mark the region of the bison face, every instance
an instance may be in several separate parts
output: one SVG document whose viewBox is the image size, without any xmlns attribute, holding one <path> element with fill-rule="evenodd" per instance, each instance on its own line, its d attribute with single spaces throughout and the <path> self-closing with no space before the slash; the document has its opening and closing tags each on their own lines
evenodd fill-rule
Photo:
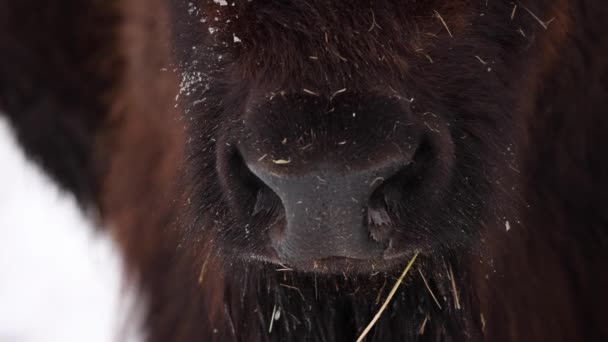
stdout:
<svg viewBox="0 0 608 342">
<path fill-rule="evenodd" d="M 466 2 L 433 1 L 423 4 L 404 4 L 400 1 L 367 2 L 297 1 L 275 2 L 269 1 L 235 2 L 201 1 L 189 4 L 176 4 L 173 9 L 177 65 L 183 83 L 179 96 L 188 132 L 188 157 L 183 174 L 187 190 L 185 221 L 179 231 L 186 247 L 195 253 L 211 246 L 221 256 L 255 262 L 284 264 L 305 271 L 332 272 L 370 272 L 389 268 L 410 257 L 414 251 L 439 256 L 457 249 L 475 249 L 486 226 L 505 219 L 516 172 L 513 157 L 517 143 L 509 70 L 518 69 L 516 31 L 494 26 L 481 11 L 509 11 L 504 5 L 471 5 Z"/>
</svg>

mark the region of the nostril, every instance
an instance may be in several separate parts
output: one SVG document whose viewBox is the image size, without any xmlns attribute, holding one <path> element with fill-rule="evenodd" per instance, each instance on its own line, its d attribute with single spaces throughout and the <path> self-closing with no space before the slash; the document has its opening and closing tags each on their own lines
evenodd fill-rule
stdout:
<svg viewBox="0 0 608 342">
<path fill-rule="evenodd" d="M 392 174 L 387 174 L 385 178 L 375 181 L 368 199 L 367 208 L 367 228 L 372 239 L 380 243 L 386 243 L 394 230 L 397 222 L 392 216 L 389 204 L 398 200 L 403 190 L 403 183 L 407 178 L 411 171 L 415 167 L 413 161 L 401 164 L 399 168 L 393 169 Z"/>
<path fill-rule="evenodd" d="M 260 185 L 259 189 L 256 195 L 255 204 L 253 208 L 252 215 L 256 216 L 260 214 L 267 214 L 272 213 L 277 211 L 281 205 L 280 200 L 278 197 L 271 189 L 264 185 Z"/>
<path fill-rule="evenodd" d="M 281 209 L 281 202 L 277 195 L 260 179 L 250 171 L 243 157 L 239 151 L 235 149 L 229 152 L 220 169 L 220 177 L 223 181 L 229 201 L 233 204 L 232 208 L 238 208 L 239 215 L 261 218 L 274 215 Z"/>
<path fill-rule="evenodd" d="M 259 214 L 262 212 L 266 212 L 270 209 L 267 203 L 267 197 L 269 196 L 265 196 L 262 189 L 261 189 L 257 192 L 256 197 L 256 199 L 252 214 L 254 215 L 254 216 Z"/>
<path fill-rule="evenodd" d="M 375 186 L 372 193 L 369 198 L 369 202 L 367 212 L 367 220 L 370 236 L 375 240 L 379 242 L 386 242 L 389 238 L 396 225 L 401 219 L 399 213 L 401 212 L 400 207 L 406 198 L 411 199 L 420 196 L 420 190 L 425 180 L 425 175 L 432 166 L 432 162 L 435 152 L 431 143 L 425 139 L 421 139 L 420 143 L 410 162 L 386 179 L 384 179 Z"/>
<path fill-rule="evenodd" d="M 247 168 L 244 158 L 238 150 L 235 149 L 230 151 L 227 165 L 224 169 L 219 171 L 225 173 L 224 176 L 229 176 L 234 183 L 235 187 L 239 187 L 247 193 L 251 197 L 256 197 L 263 183 Z"/>
<path fill-rule="evenodd" d="M 368 209 L 368 224 L 367 224 L 370 235 L 375 241 L 380 242 L 386 242 L 390 236 L 390 234 L 393 228 L 393 222 L 389 215 L 385 207 L 379 207 L 375 208 L 370 205 Z"/>
<path fill-rule="evenodd" d="M 389 217 L 388 213 L 385 208 L 379 207 L 381 208 L 375 208 L 371 206 L 370 206 L 368 210 L 368 222 L 370 225 L 377 226 L 381 226 L 390 225 L 391 223 L 391 218 Z"/>
</svg>

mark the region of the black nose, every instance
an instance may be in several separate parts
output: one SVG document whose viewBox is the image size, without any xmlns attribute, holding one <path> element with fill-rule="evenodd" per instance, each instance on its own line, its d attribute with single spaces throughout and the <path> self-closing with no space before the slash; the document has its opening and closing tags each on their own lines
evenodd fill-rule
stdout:
<svg viewBox="0 0 608 342">
<path fill-rule="evenodd" d="M 263 197 L 271 193 L 273 208 L 281 201 L 285 217 L 285 225 L 281 225 L 282 231 L 272 228 L 269 235 L 274 248 L 282 260 L 292 263 L 305 263 L 333 257 L 360 259 L 372 259 L 381 257 L 386 249 L 392 228 L 391 214 L 382 191 L 394 192 L 395 177 L 408 172 L 422 135 L 421 126 L 415 123 L 407 102 L 392 98 L 354 95 L 331 101 L 314 97 L 285 95 L 276 97 L 268 103 L 252 110 L 244 118 L 238 148 L 247 167 L 264 185 L 258 195 L 258 203 L 266 203 Z"/>
<path fill-rule="evenodd" d="M 395 157 L 357 169 L 349 169 L 343 165 L 327 162 L 316 165 L 303 174 L 288 169 L 290 165 L 284 165 L 285 173 L 273 165 L 257 161 L 247 164 L 251 171 L 279 196 L 285 211 L 286 226 L 279 239 L 275 239 L 275 248 L 282 259 L 293 262 L 309 261 L 334 257 L 343 257 L 357 259 L 367 259 L 380 257 L 386 246 L 372 237 L 369 228 L 369 218 L 374 219 L 381 224 L 383 220 L 388 220 L 388 214 L 382 209 L 370 209 L 370 200 L 372 193 L 385 181 L 409 164 L 408 158 Z"/>
</svg>

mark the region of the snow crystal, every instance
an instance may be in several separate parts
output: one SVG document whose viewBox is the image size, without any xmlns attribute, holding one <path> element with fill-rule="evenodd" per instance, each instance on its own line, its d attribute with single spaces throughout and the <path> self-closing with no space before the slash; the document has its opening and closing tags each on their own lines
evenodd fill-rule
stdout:
<svg viewBox="0 0 608 342">
<path fill-rule="evenodd" d="M 200 12 L 198 8 L 191 2 L 189 3 L 188 4 L 188 13 L 191 15 L 198 15 Z"/>
<path fill-rule="evenodd" d="M 182 73 L 181 78 L 179 94 L 183 94 L 187 96 L 192 95 L 190 94 L 199 88 L 202 84 L 205 79 L 203 73 L 198 71 L 188 72 Z"/>
</svg>

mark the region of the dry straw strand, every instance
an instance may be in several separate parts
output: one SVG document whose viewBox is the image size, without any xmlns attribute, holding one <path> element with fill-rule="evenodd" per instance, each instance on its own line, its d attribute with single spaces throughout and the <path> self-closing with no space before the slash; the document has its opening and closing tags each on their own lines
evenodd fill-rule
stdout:
<svg viewBox="0 0 608 342">
<path fill-rule="evenodd" d="M 414 263 L 420 252 L 416 252 L 407 265 L 393 287 L 389 293 L 386 299 L 381 307 L 371 321 L 364 330 L 359 337 L 356 342 L 361 342 L 367 335 L 371 330 L 378 320 L 392 299 L 403 280 L 408 273 Z"/>
</svg>

